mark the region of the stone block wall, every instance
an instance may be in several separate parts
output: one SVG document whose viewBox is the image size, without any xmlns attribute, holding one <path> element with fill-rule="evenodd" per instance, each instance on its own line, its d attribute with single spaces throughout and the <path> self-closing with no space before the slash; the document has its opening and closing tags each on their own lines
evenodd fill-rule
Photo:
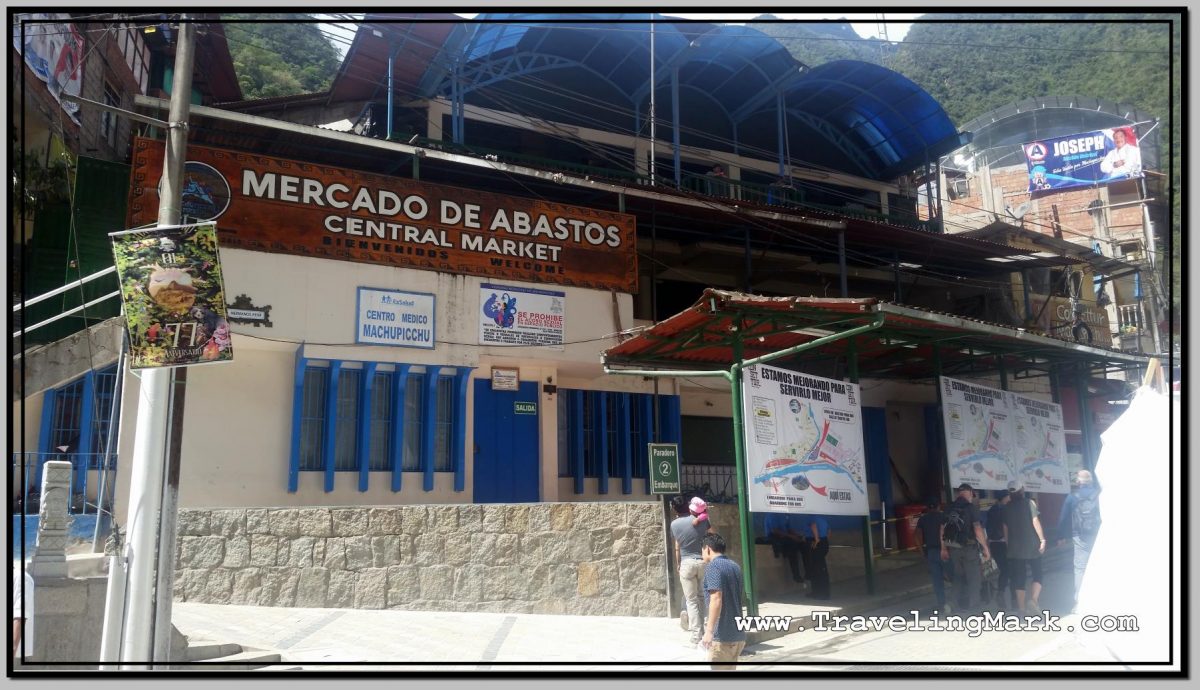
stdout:
<svg viewBox="0 0 1200 690">
<path fill-rule="evenodd" d="M 175 586 L 175 601 L 296 607 L 427 610 L 600 615 L 663 616 L 667 606 L 661 505 L 649 502 L 477 505 L 413 505 L 380 507 L 273 509 L 193 509 L 180 511 Z"/>
</svg>

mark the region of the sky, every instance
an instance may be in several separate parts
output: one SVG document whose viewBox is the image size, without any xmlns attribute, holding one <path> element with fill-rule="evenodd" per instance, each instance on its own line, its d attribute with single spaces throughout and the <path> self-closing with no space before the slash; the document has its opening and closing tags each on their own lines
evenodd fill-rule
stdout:
<svg viewBox="0 0 1200 690">
<path fill-rule="evenodd" d="M 780 19 L 806 20 L 821 19 L 849 19 L 853 30 L 864 38 L 881 37 L 879 29 L 879 19 L 881 15 L 877 13 L 772 13 Z M 919 13 L 895 13 L 889 12 L 882 15 L 886 22 L 887 38 L 892 41 L 901 41 L 912 26 L 911 20 L 922 15 Z M 678 13 L 666 11 L 662 13 L 671 16 L 721 23 L 740 23 L 751 19 L 763 13 Z M 321 28 L 334 39 L 332 43 L 343 56 L 354 36 L 354 28 L 348 24 L 321 24 Z M 473 18 L 475 14 L 459 13 L 463 18 Z M 316 14 L 317 18 L 328 18 L 328 15 Z"/>
</svg>

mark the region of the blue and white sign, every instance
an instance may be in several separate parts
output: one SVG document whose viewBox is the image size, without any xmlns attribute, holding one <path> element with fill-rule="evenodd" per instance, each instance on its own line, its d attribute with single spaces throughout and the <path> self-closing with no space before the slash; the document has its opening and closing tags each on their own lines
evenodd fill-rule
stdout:
<svg viewBox="0 0 1200 690">
<path fill-rule="evenodd" d="M 356 343 L 433 349 L 435 345 L 435 298 L 432 294 L 360 287 L 358 291 L 357 304 Z"/>
<path fill-rule="evenodd" d="M 565 292 L 490 284 L 482 284 L 480 293 L 479 340 L 480 345 L 519 346 L 539 346 L 560 350 L 564 348 Z"/>
<path fill-rule="evenodd" d="M 1118 127 L 1034 142 L 1023 145 L 1029 174 L 1029 192 L 1099 184 L 1113 181 L 1143 177 L 1142 164 L 1137 136 L 1132 127 Z"/>
</svg>

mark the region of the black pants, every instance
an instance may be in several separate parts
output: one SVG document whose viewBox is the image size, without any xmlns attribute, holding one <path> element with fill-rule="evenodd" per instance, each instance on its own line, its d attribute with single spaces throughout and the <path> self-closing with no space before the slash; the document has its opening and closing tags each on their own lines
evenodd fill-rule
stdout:
<svg viewBox="0 0 1200 690">
<path fill-rule="evenodd" d="M 1009 565 L 1007 555 L 1007 546 L 1006 542 L 1000 541 L 989 541 L 989 548 L 992 558 L 996 561 L 998 568 L 998 578 L 996 588 L 996 593 L 1002 593 L 1008 587 L 1009 579 Z"/>
<path fill-rule="evenodd" d="M 1011 592 L 1024 591 L 1026 587 L 1026 565 L 1028 565 L 1030 576 L 1030 583 L 1042 583 L 1042 575 L 1041 560 L 1040 556 L 1030 559 L 1009 559 L 1009 584 Z"/>
<path fill-rule="evenodd" d="M 787 560 L 794 582 L 800 582 L 805 578 L 801 571 L 801 560 L 802 550 L 807 550 L 807 545 L 801 542 L 787 539 L 778 539 L 772 538 L 771 543 L 773 550 L 773 554 L 777 557 L 783 556 Z M 807 559 L 804 559 L 805 563 L 805 569 L 807 572 Z"/>
<path fill-rule="evenodd" d="M 828 538 L 823 537 L 817 543 L 815 547 L 811 549 L 809 576 L 812 583 L 811 596 L 816 599 L 830 599 L 830 584 L 826 558 L 829 550 Z"/>
</svg>

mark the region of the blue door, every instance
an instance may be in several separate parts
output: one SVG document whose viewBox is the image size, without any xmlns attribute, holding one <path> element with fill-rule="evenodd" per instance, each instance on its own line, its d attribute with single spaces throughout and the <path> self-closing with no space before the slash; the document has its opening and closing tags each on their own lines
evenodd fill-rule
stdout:
<svg viewBox="0 0 1200 690">
<path fill-rule="evenodd" d="M 537 382 L 520 382 L 518 391 L 493 391 L 490 378 L 475 381 L 474 418 L 474 453 L 473 494 L 475 503 L 503 503 L 536 502 L 540 500 L 540 440 L 539 423 L 540 405 Z"/>
</svg>

